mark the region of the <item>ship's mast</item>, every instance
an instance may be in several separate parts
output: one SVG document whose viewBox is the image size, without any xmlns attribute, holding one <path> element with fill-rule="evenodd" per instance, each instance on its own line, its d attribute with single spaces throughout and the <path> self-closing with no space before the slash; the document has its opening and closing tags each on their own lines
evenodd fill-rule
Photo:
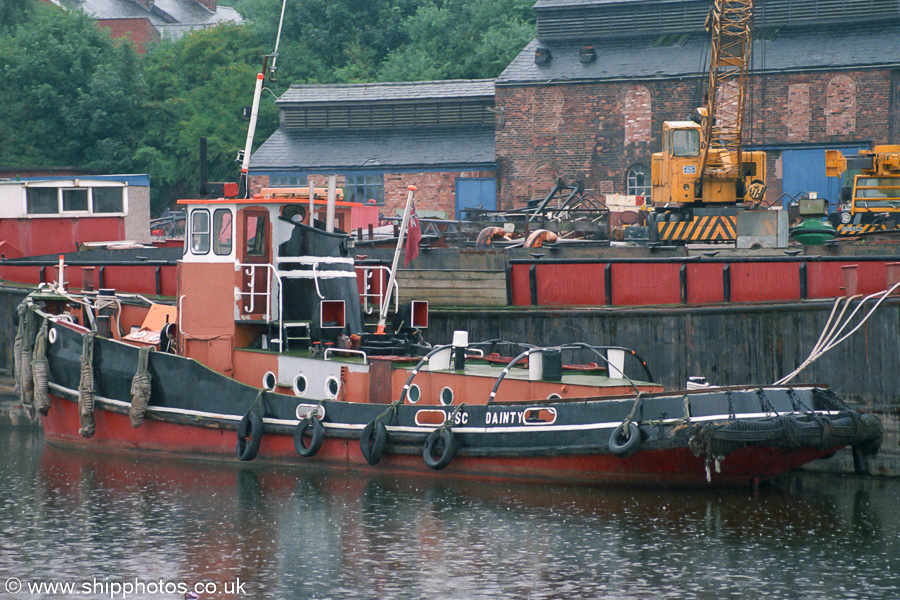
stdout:
<svg viewBox="0 0 900 600">
<path fill-rule="evenodd" d="M 287 0 L 283 0 L 275 47 L 273 54 L 264 57 L 262 72 L 257 74 L 253 100 L 251 108 L 247 137 L 244 149 L 239 156 L 241 167 L 239 190 L 239 196 L 247 199 L 250 195 L 248 176 L 251 152 L 257 122 L 259 107 L 268 60 L 271 55 L 272 60 L 270 71 L 270 81 L 276 81 L 276 64 Z"/>
</svg>

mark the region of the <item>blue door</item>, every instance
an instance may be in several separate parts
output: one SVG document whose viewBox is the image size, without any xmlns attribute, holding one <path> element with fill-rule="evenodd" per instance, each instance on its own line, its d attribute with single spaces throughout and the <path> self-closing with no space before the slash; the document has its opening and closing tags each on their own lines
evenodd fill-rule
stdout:
<svg viewBox="0 0 900 600">
<path fill-rule="evenodd" d="M 456 178 L 456 219 L 461 219 L 463 209 L 478 208 L 488 210 L 497 210 L 496 189 L 496 183 L 495 178 Z"/>
<path fill-rule="evenodd" d="M 829 202 L 829 211 L 834 210 L 839 201 L 841 184 L 838 178 L 827 178 L 825 172 L 825 148 L 808 148 L 804 149 L 783 150 L 782 155 L 782 192 L 787 195 L 782 196 L 782 203 L 785 207 L 789 201 L 796 198 L 802 193 L 816 192 L 819 198 L 827 198 Z M 860 148 L 855 146 L 851 148 L 838 148 L 846 155 L 855 155 Z"/>
</svg>

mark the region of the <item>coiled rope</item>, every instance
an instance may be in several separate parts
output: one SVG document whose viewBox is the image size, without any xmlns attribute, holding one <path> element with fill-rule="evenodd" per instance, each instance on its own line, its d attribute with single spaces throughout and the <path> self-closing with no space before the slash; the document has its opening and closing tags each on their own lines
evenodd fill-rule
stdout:
<svg viewBox="0 0 900 600">
<path fill-rule="evenodd" d="M 79 384 L 78 404 L 81 427 L 78 432 L 82 437 L 89 438 L 95 434 L 94 411 L 94 394 L 93 359 L 93 346 L 96 332 L 91 331 L 84 335 L 81 359 L 81 376 Z"/>
<path fill-rule="evenodd" d="M 22 332 L 19 369 L 17 376 L 20 386 L 20 400 L 32 419 L 36 416 L 34 405 L 34 385 L 32 365 L 34 342 L 34 316 L 27 303 L 27 299 L 19 305 L 20 327 Z"/>
<path fill-rule="evenodd" d="M 36 337 L 32 363 L 33 379 L 34 407 L 36 411 L 43 415 L 47 415 L 50 408 L 50 399 L 48 395 L 49 366 L 46 354 L 48 337 L 48 321 L 45 317 Z"/>
<path fill-rule="evenodd" d="M 145 346 L 140 348 L 138 359 L 137 369 L 132 381 L 131 390 L 132 399 L 129 411 L 129 417 L 132 425 L 135 429 L 142 424 L 151 395 L 151 375 L 148 368 L 149 356 L 152 346 Z"/>
</svg>

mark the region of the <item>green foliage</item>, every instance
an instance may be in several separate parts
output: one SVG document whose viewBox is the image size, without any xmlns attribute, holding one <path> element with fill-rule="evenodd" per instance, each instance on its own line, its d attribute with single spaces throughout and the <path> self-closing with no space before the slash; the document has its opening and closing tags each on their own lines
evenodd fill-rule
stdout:
<svg viewBox="0 0 900 600">
<path fill-rule="evenodd" d="M 209 176 L 211 181 L 237 181 L 239 169 L 234 160 L 238 150 L 244 147 L 249 123 L 241 120 L 241 107 L 251 104 L 257 74 L 261 69 L 265 45 L 250 28 L 233 25 L 220 26 L 195 32 L 174 43 L 155 44 L 144 58 L 144 75 L 148 83 L 148 93 L 145 99 L 147 125 L 136 153 L 136 163 L 152 175 L 152 211 L 157 214 L 179 197 L 195 197 L 199 184 L 199 138 L 207 137 Z M 261 101 L 254 150 L 277 128 L 277 110 L 271 93 L 264 90 Z"/>
<path fill-rule="evenodd" d="M 236 181 L 240 171 L 233 158 L 244 147 L 248 123 L 240 119 L 241 107 L 251 104 L 254 86 L 264 55 L 273 52 L 282 4 L 280 0 L 220 0 L 238 9 L 247 19 L 244 25 L 224 25 L 191 33 L 178 40 L 151 44 L 146 55 L 138 57 L 130 43 L 113 40 L 87 16 L 31 0 L 0 0 L 0 138 L 0 166 L 68 166 L 110 172 L 146 172 L 151 175 L 152 213 L 157 214 L 179 197 L 195 196 L 199 180 L 199 137 L 207 137 L 211 181 Z M 292 83 L 338 83 L 496 77 L 533 35 L 532 0 L 288 0 L 277 61 L 278 79 L 262 96 L 254 149 L 269 137 L 279 122 L 274 100 Z"/>
<path fill-rule="evenodd" d="M 4 84 L 0 89 L 0 102 L 4 108 L 0 116 L 0 132 L 6 142 L 0 146 L 0 164 L 11 166 L 79 166 L 90 169 L 128 171 L 132 168 L 131 149 L 142 125 L 140 101 L 144 88 L 134 52 L 130 44 L 116 44 L 97 28 L 91 19 L 79 13 L 65 13 L 53 7 L 36 8 L 32 18 L 0 38 L 0 70 Z"/>
</svg>

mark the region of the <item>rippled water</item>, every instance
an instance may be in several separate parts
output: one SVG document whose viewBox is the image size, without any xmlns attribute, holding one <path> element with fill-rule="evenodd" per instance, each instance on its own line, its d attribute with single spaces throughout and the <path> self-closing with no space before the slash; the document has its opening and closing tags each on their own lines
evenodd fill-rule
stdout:
<svg viewBox="0 0 900 600">
<path fill-rule="evenodd" d="M 182 598 L 199 583 L 199 598 L 314 598 L 355 599 L 398 598 L 671 599 L 900 599 L 900 482 L 814 476 L 790 476 L 756 494 L 745 491 L 681 492 L 517 485 L 407 477 L 376 477 L 369 474 L 206 463 L 127 455 L 101 455 L 44 446 L 39 433 L 0 428 L 0 598 Z M 40 583 L 75 584 L 77 591 L 49 593 L 27 588 Z M 16 580 L 24 586 L 18 594 L 7 593 Z"/>
</svg>

